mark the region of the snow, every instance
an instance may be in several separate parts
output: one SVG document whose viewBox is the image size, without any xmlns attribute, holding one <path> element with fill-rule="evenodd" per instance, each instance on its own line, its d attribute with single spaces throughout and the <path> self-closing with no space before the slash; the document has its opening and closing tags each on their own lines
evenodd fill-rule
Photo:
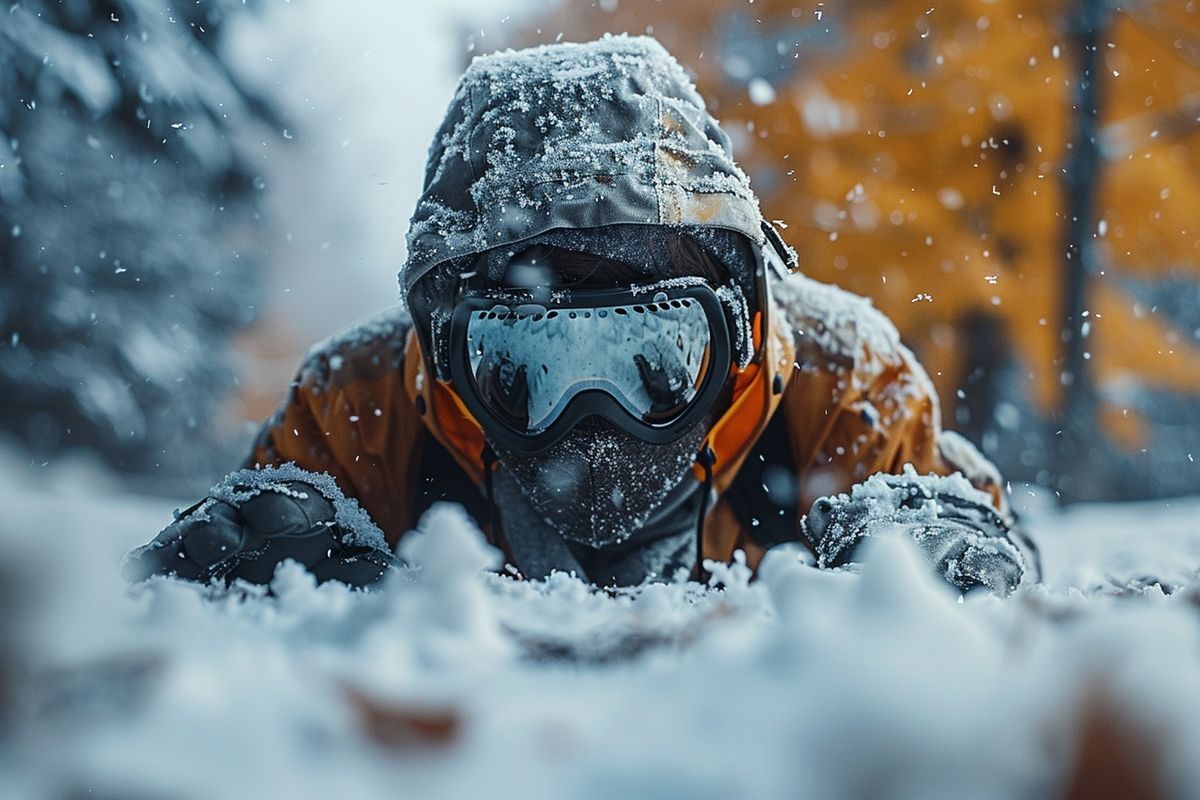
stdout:
<svg viewBox="0 0 1200 800">
<path fill-rule="evenodd" d="M 603 593 L 563 574 L 531 583 L 484 571 L 498 560 L 457 506 L 434 507 L 400 552 L 415 567 L 393 573 L 380 593 L 354 593 L 337 584 L 318 586 L 296 565 L 281 566 L 271 591 L 224 592 L 163 579 L 128 593 L 116 575 L 120 556 L 168 520 L 170 503 L 123 495 L 90 463 L 35 467 L 0 449 L 4 587 L 0 653 L 4 730 L 0 759 L 0 795 L 29 797 L 92 793 L 101 796 L 486 796 L 509 793 L 530 797 L 1039 796 L 1058 793 L 1074 778 L 1082 732 L 1097 719 L 1114 719 L 1132 754 L 1150 767 L 1164 789 L 1189 794 L 1200 777 L 1200 675 L 1193 589 L 1200 560 L 1200 499 L 1152 505 L 1080 507 L 1063 513 L 1024 507 L 1044 554 L 1048 584 L 1002 601 L 985 594 L 959 597 L 934 579 L 902 539 L 875 541 L 861 571 L 819 571 L 787 547 L 769 553 L 755 582 L 743 565 L 712 565 L 720 591 L 685 582 Z M 1157 575 L 1170 594 L 1147 581 Z"/>
<path fill-rule="evenodd" d="M 863 390 L 874 385 L 879 377 L 901 365 L 906 365 L 903 378 L 896 388 L 899 394 L 926 398 L 937 406 L 938 395 L 927 373 L 901 339 L 893 323 L 874 307 L 870 299 L 850 293 L 834 285 L 821 283 L 799 273 L 793 273 L 772 284 L 773 298 L 791 324 L 797 348 L 797 368 L 806 368 L 811 360 L 822 368 L 837 371 L 840 377 L 849 377 L 853 389 Z M 897 402 L 897 407 L 904 408 L 903 402 Z"/>
<path fill-rule="evenodd" d="M 237 506 L 264 491 L 286 493 L 293 492 L 286 487 L 288 481 L 298 481 L 314 486 L 334 507 L 334 520 L 347 534 L 344 543 L 358 547 L 371 547 L 384 550 L 388 549 L 385 536 L 355 498 L 345 496 L 334 479 L 326 473 L 314 474 L 289 462 L 281 465 L 239 470 L 229 474 L 218 484 L 210 489 L 209 497 Z"/>
<path fill-rule="evenodd" d="M 1040 537 L 1043 560 L 1047 569 L 1046 582 L 1055 588 L 1064 590 L 1075 587 L 1086 593 L 1121 592 L 1157 582 L 1174 587 L 1188 586 L 1196 581 L 1196 554 L 1200 552 L 1200 498 L 1180 498 L 1168 500 L 1119 504 L 1082 504 L 1061 513 L 1060 523 L 1072 536 Z"/>
<path fill-rule="evenodd" d="M 895 326 L 874 307 L 870 299 L 847 292 L 834 285 L 821 283 L 799 273 L 794 273 L 772 285 L 774 299 L 790 315 L 796 329 L 817 342 L 820 349 L 834 357 L 851 361 L 865 357 L 864 351 L 885 358 L 901 349 L 900 338 Z"/>
<path fill-rule="evenodd" d="M 942 431 L 938 439 L 938 451 L 943 460 L 957 469 L 975 487 L 991 486 L 999 486 L 1004 482 L 998 470 L 968 439 L 953 431 Z"/>
<path fill-rule="evenodd" d="M 762 106 L 769 105 L 775 101 L 776 97 L 776 93 L 774 87 L 767 81 L 761 78 L 756 77 L 751 80 L 748 85 L 748 92 L 751 100 L 755 105 Z"/>
</svg>

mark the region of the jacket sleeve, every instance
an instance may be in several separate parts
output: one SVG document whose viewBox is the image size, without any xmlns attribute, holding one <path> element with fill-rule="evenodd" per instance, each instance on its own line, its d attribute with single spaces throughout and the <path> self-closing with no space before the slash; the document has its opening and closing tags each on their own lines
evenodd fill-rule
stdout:
<svg viewBox="0 0 1200 800">
<path fill-rule="evenodd" d="M 801 514 L 819 497 L 844 492 L 875 473 L 899 474 L 908 463 L 919 472 L 945 475 L 961 471 L 975 486 L 989 494 L 997 511 L 1007 517 L 1008 511 L 998 472 L 966 439 L 942 429 L 938 397 L 933 384 L 913 354 L 902 344 L 893 325 L 864 299 L 800 276 L 792 276 L 781 289 L 782 302 L 790 306 L 798 355 L 782 406 L 792 440 L 792 451 L 798 468 Z"/>
<path fill-rule="evenodd" d="M 246 466 L 276 466 L 290 462 L 307 471 L 330 474 L 345 494 L 356 498 L 394 547 L 400 536 L 414 524 L 414 489 L 426 436 L 425 429 L 403 384 L 409 326 L 400 311 L 391 311 L 360 324 L 356 328 L 313 349 L 298 372 L 280 409 L 262 426 Z"/>
</svg>

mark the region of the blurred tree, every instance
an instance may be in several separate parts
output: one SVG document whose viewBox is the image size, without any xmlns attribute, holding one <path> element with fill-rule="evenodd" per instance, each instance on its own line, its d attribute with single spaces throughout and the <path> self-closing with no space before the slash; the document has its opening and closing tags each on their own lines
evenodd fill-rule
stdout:
<svg viewBox="0 0 1200 800">
<path fill-rule="evenodd" d="M 120 469 L 205 480 L 210 459 L 229 443 L 230 425 L 214 422 L 213 415 L 234 379 L 225 351 L 230 333 L 253 318 L 259 290 L 258 268 L 244 249 L 254 217 L 253 180 L 230 137 L 233 127 L 270 115 L 224 68 L 217 45 L 223 23 L 247 7 L 241 0 L 19 0 L 0 11 L 0 426 L 42 455 L 70 446 L 94 448 Z"/>
<path fill-rule="evenodd" d="M 1200 302 L 1165 302 L 1172 285 L 1194 299 L 1200 291 L 1200 234 L 1194 216 L 1200 205 L 1200 18 L 1194 3 L 1146 1 L 1121 6 L 1104 0 L 870 0 L 695 0 L 685 13 L 655 0 L 563 4 L 521 42 L 589 39 L 605 32 L 652 33 L 692 70 L 760 193 L 766 213 L 799 251 L 805 273 L 872 298 L 893 319 L 936 379 L 950 423 L 974 436 L 1010 475 L 1058 485 L 1069 498 L 1159 495 L 1200 489 L 1200 469 L 1190 458 L 1200 451 Z"/>
</svg>

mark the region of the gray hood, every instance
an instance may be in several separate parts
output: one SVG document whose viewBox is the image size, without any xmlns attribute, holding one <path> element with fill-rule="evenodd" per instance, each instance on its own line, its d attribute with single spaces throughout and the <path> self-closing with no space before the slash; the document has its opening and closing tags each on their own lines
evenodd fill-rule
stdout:
<svg viewBox="0 0 1200 800">
<path fill-rule="evenodd" d="M 582 44 L 559 44 L 477 57 L 462 78 L 429 154 L 424 188 L 408 233 L 408 259 L 401 272 L 401 286 L 406 298 L 419 279 L 444 262 L 529 240 L 554 229 L 582 229 L 624 224 L 711 228 L 740 233 L 760 249 L 769 239 L 789 263 L 795 258 L 764 221 L 746 175 L 733 161 L 730 143 L 679 64 L 653 38 L 617 36 Z"/>
</svg>

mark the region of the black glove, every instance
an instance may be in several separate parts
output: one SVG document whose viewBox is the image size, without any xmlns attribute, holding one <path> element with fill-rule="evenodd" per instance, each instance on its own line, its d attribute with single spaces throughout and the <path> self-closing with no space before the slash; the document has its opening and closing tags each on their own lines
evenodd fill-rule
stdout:
<svg viewBox="0 0 1200 800">
<path fill-rule="evenodd" d="M 389 552 L 378 547 L 350 544 L 343 528 L 337 523 L 334 504 L 313 485 L 298 480 L 278 481 L 262 480 L 250 485 L 234 483 L 229 491 L 213 492 L 235 500 L 237 504 L 211 496 L 183 513 L 151 542 L 129 553 L 122 567 L 124 578 L 134 584 L 155 575 L 171 576 L 206 583 L 216 579 L 229 583 L 238 578 L 255 584 L 269 584 L 279 563 L 290 558 L 305 566 L 319 581 L 336 580 L 358 587 L 376 582 L 396 560 Z"/>
<path fill-rule="evenodd" d="M 963 591 L 980 585 L 1007 596 L 1020 582 L 1026 568 L 1020 550 L 1010 541 L 1010 524 L 987 503 L 970 498 L 958 485 L 961 479 L 908 474 L 874 476 L 851 493 L 817 499 L 802 526 L 821 567 L 838 567 L 853 560 L 858 546 L 869 536 L 901 530 L 908 533 L 944 579 Z"/>
</svg>

